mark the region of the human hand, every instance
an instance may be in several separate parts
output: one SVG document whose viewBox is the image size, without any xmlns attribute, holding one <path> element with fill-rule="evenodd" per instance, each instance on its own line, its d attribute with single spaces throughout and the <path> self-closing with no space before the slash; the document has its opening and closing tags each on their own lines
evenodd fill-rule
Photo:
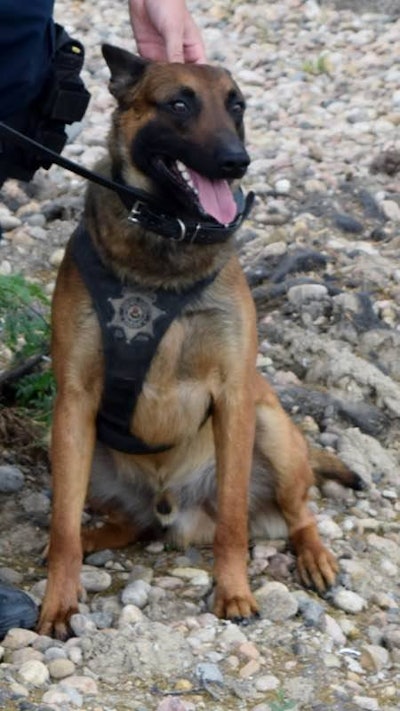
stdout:
<svg viewBox="0 0 400 711">
<path fill-rule="evenodd" d="M 139 53 L 145 58 L 160 61 L 198 63 L 206 63 L 204 47 L 200 32 L 186 7 L 185 0 L 129 0 L 130 15 L 133 32 Z"/>
</svg>

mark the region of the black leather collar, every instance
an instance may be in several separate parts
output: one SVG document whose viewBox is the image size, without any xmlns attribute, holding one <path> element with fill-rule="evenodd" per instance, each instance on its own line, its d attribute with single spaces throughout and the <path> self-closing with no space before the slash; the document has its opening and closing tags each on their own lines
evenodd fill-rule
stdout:
<svg viewBox="0 0 400 711">
<path fill-rule="evenodd" d="M 239 187 L 234 193 L 234 197 L 237 207 L 237 215 L 234 221 L 225 225 L 220 223 L 212 217 L 197 220 L 185 219 L 169 214 L 163 209 L 162 205 L 157 205 L 154 196 L 150 194 L 146 197 L 134 199 L 126 192 L 116 191 L 125 206 L 129 211 L 128 220 L 132 223 L 139 225 L 144 229 L 151 231 L 163 237 L 179 242 L 208 245 L 227 241 L 238 229 L 251 210 L 256 195 L 250 191 L 246 196 Z M 113 175 L 115 184 L 128 187 L 120 175 Z"/>
</svg>

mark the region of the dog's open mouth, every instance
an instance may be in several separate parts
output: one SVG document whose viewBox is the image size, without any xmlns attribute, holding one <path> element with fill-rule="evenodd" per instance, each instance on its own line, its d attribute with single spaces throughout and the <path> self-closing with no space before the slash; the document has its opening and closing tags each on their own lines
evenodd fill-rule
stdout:
<svg viewBox="0 0 400 711">
<path fill-rule="evenodd" d="M 204 216 L 210 216 L 222 224 L 229 224 L 235 219 L 237 212 L 237 207 L 228 182 L 222 179 L 212 180 L 201 175 L 180 161 L 173 161 L 169 159 L 158 157 L 154 163 L 158 171 L 172 184 L 178 198 L 193 209 L 194 208 Z"/>
</svg>

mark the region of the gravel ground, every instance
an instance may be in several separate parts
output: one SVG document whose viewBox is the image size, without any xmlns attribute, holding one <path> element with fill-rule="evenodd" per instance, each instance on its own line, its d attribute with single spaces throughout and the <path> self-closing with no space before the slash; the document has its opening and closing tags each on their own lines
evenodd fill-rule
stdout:
<svg viewBox="0 0 400 711">
<path fill-rule="evenodd" d="M 158 711 L 236 710 L 267 711 L 397 711 L 400 706 L 400 621 L 399 617 L 400 519 L 400 357 L 400 123 L 399 2 L 357 3 L 358 13 L 339 4 L 294 0 L 239 2 L 194 0 L 190 5 L 204 33 L 210 60 L 230 67 L 248 99 L 247 136 L 253 161 L 245 183 L 258 193 L 257 207 L 238 238 L 242 261 L 258 306 L 260 337 L 259 365 L 278 390 L 283 402 L 313 442 L 336 451 L 367 481 L 367 491 L 355 494 L 333 484 L 312 492 L 312 502 L 323 538 L 340 559 L 339 583 L 324 600 L 300 587 L 293 570 L 293 560 L 283 541 L 257 541 L 250 551 L 250 576 L 262 611 L 261 619 L 245 627 L 217 620 L 209 611 L 211 552 L 207 549 L 171 550 L 158 543 L 88 556 L 82 575 L 85 599 L 73 621 L 74 637 L 64 644 L 22 629 L 10 632 L 0 646 L 0 707 L 19 710 Z M 76 223 L 82 206 L 83 181 L 55 167 L 37 175 L 30 187 L 10 181 L 3 188 L 0 220 L 6 235 L 0 245 L 0 274 L 22 272 L 41 282 L 50 295 L 65 243 Z M 49 514 L 48 473 L 42 463 L 27 465 L 22 451 L 16 445 L 3 452 L 0 479 L 1 502 L 0 577 L 22 587 L 40 602 L 46 573 L 41 564 Z M 57 1 L 57 18 L 86 45 L 85 81 L 93 96 L 82 130 L 64 153 L 89 167 L 102 155 L 112 102 L 106 87 L 107 73 L 98 48 L 102 41 L 133 47 L 125 2 L 118 0 Z M 373 4 L 391 14 L 371 14 Z M 10 355 L 3 347 L 1 357 L 4 368 Z"/>
</svg>

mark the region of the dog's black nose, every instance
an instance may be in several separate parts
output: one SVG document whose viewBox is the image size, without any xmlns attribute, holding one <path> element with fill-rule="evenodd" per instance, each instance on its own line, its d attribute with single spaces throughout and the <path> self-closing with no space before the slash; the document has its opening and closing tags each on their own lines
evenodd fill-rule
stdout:
<svg viewBox="0 0 400 711">
<path fill-rule="evenodd" d="M 221 175 L 221 177 L 228 178 L 239 178 L 244 175 L 250 162 L 250 159 L 248 153 L 242 145 L 237 146 L 224 146 L 219 148 L 216 157 Z"/>
</svg>

